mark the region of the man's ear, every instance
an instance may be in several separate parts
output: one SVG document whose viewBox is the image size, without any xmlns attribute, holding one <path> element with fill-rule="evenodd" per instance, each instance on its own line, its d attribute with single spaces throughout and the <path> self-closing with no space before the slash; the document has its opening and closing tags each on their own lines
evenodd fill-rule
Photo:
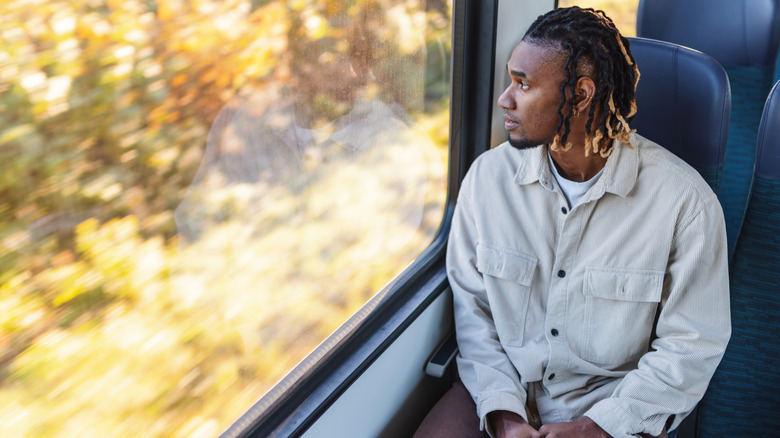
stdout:
<svg viewBox="0 0 780 438">
<path fill-rule="evenodd" d="M 575 88 L 574 110 L 579 113 L 583 113 L 587 114 L 588 111 L 596 92 L 596 86 L 593 80 L 587 76 L 581 76 L 577 81 Z"/>
</svg>

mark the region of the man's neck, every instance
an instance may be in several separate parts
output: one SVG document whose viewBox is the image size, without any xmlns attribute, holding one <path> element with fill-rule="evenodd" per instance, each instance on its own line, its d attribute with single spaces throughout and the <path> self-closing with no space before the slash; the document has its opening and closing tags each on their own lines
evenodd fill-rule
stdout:
<svg viewBox="0 0 780 438">
<path fill-rule="evenodd" d="M 567 151 L 556 151 L 550 150 L 550 154 L 560 175 L 570 181 L 581 182 L 587 181 L 595 176 L 605 165 L 608 160 L 597 153 L 590 153 L 586 158 L 584 150 L 584 146 L 580 147 L 573 147 Z"/>
</svg>

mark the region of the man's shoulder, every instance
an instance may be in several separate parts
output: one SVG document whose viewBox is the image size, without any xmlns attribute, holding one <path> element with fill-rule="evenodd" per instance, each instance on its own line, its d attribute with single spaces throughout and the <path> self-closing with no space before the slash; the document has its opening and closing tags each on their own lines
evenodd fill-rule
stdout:
<svg viewBox="0 0 780 438">
<path fill-rule="evenodd" d="M 638 134 L 632 134 L 632 142 L 638 150 L 640 171 L 639 173 L 640 179 L 645 179 L 675 192 L 688 192 L 701 198 L 709 198 L 714 196 L 712 189 L 697 170 L 666 148 Z"/>
</svg>

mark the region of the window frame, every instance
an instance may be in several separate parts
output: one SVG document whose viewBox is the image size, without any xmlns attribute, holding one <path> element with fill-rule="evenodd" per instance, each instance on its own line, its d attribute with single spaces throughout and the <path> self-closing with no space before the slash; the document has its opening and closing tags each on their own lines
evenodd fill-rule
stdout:
<svg viewBox="0 0 780 438">
<path fill-rule="evenodd" d="M 498 7 L 498 0 L 453 0 L 450 100 L 450 137 L 447 193 L 442 223 L 432 242 L 413 263 L 387 285 L 255 404 L 222 433 L 222 437 L 298 436 L 305 432 L 436 298 L 448 288 L 445 267 L 445 252 L 455 203 L 460 185 L 467 170 L 476 157 L 490 147 L 491 116 Z"/>
</svg>

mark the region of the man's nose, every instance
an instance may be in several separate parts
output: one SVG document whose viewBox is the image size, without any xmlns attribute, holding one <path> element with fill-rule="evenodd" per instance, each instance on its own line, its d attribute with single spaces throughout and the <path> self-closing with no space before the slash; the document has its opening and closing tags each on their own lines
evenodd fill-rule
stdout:
<svg viewBox="0 0 780 438">
<path fill-rule="evenodd" d="M 504 92 L 499 96 L 498 101 L 498 106 L 504 109 L 515 109 L 515 102 L 511 97 L 511 93 L 512 85 L 506 88 Z"/>
</svg>

